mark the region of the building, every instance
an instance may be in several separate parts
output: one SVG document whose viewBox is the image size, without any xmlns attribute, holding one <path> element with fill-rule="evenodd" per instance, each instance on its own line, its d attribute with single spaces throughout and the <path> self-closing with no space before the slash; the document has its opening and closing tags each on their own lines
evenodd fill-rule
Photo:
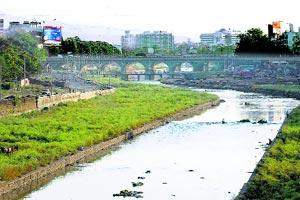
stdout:
<svg viewBox="0 0 300 200">
<path fill-rule="evenodd" d="M 24 30 L 28 32 L 31 32 L 42 33 L 43 29 L 42 24 L 41 26 L 41 22 L 38 22 L 34 20 L 35 21 L 28 22 L 30 21 L 24 21 L 23 23 L 17 22 L 19 21 L 14 21 L 9 23 L 8 31 L 17 30 Z"/>
<path fill-rule="evenodd" d="M 121 44 L 122 48 L 131 49 L 137 48 L 136 47 L 136 39 L 135 35 L 129 33 L 131 32 L 128 30 L 126 30 L 125 33 L 125 35 L 121 36 Z"/>
<path fill-rule="evenodd" d="M 155 31 L 153 32 L 147 31 L 139 35 L 138 33 L 136 36 L 136 48 L 141 49 L 148 49 L 148 53 L 159 54 L 166 55 L 173 54 L 175 45 L 174 44 L 174 36 L 170 33 L 165 32 L 167 31 Z"/>
<path fill-rule="evenodd" d="M 226 45 L 226 46 L 230 45 L 234 45 L 239 42 L 239 38 L 238 36 L 241 32 L 239 31 L 222 29 L 218 31 L 217 31 L 214 33 L 204 33 L 200 35 L 200 40 L 202 45 L 205 45 L 211 47 L 221 45 Z"/>
<path fill-rule="evenodd" d="M 42 43 L 43 28 L 41 22 L 36 22 L 38 21 L 34 20 L 30 22 L 28 21 L 24 21 L 23 23 L 17 22 L 19 21 L 15 21 L 9 22 L 8 32 L 9 31 L 22 30 L 26 30 L 24 31 L 28 32 L 34 36 L 38 39 L 40 44 Z"/>
<path fill-rule="evenodd" d="M 0 35 L 4 33 L 4 19 L 0 19 Z"/>
</svg>

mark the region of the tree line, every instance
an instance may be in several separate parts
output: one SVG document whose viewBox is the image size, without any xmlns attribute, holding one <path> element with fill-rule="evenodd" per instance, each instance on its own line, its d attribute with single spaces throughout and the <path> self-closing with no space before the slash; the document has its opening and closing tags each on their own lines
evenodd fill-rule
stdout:
<svg viewBox="0 0 300 200">
<path fill-rule="evenodd" d="M 84 41 L 82 40 L 77 36 L 73 37 L 70 37 L 65 40 L 62 40 L 61 45 L 59 46 L 51 46 L 45 47 L 48 49 L 49 55 L 66 54 L 70 53 L 74 55 L 119 55 L 121 54 L 120 50 L 115 47 L 112 45 L 104 41 Z"/>
<path fill-rule="evenodd" d="M 22 79 L 25 75 L 27 77 L 36 74 L 41 73 L 42 69 L 42 62 L 46 59 L 47 53 L 44 49 L 38 47 L 38 40 L 30 34 L 21 30 L 16 31 L 11 31 L 4 35 L 0 36 L 0 58 L 1 72 L 2 70 L 1 77 L 3 82 L 11 82 Z"/>
</svg>

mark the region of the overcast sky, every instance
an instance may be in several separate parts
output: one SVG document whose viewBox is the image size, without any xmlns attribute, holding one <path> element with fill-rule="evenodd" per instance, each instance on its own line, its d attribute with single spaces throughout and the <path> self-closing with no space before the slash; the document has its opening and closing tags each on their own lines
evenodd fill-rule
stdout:
<svg viewBox="0 0 300 200">
<path fill-rule="evenodd" d="M 253 0 L 249 1 L 235 0 L 209 0 L 205 1 L 197 0 L 186 0 L 182 1 L 168 0 L 151 0 L 147 1 L 141 0 L 86 0 L 82 1 L 60 0 L 40 1 L 42 0 L 0 0 L 0 19 L 4 15 L 19 16 L 31 20 L 35 18 L 39 21 L 44 21 L 49 24 L 64 22 L 67 23 L 108 27 L 123 30 L 132 30 L 133 34 L 139 31 L 151 31 L 160 30 L 175 34 L 189 37 L 193 41 L 199 41 L 199 35 L 202 33 L 211 33 L 223 28 L 235 30 L 239 30 L 243 32 L 251 28 L 260 28 L 267 34 L 267 24 L 273 21 L 281 21 L 285 29 L 287 23 L 293 23 L 296 31 L 300 25 L 300 13 L 297 0 L 284 1 L 280 0 Z M 109 34 L 109 32 L 98 34 Z"/>
</svg>

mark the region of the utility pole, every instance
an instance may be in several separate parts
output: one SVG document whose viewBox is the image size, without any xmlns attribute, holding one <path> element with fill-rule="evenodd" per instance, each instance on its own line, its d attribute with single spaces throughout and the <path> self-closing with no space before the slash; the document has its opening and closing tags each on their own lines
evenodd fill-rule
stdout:
<svg viewBox="0 0 300 200">
<path fill-rule="evenodd" d="M 26 80 L 26 72 L 25 74 L 26 70 L 25 57 L 24 58 L 23 68 L 24 74 L 24 80 L 23 91 L 23 95 L 25 98 L 25 94 Z"/>
<path fill-rule="evenodd" d="M 2 64 L 0 60 L 0 101 L 2 98 Z"/>
</svg>

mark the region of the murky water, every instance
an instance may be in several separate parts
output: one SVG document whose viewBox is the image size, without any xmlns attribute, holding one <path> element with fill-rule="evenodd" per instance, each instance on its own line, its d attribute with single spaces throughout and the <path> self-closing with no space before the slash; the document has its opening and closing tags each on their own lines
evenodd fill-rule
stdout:
<svg viewBox="0 0 300 200">
<path fill-rule="evenodd" d="M 121 197 L 113 197 L 113 195 L 125 189 L 144 192 L 141 194 L 145 200 L 197 200 L 201 199 L 210 200 L 229 200 L 234 198 L 248 179 L 264 152 L 264 148 L 269 138 L 273 140 L 285 117 L 286 113 L 298 105 L 299 101 L 282 98 L 273 98 L 257 94 L 249 94 L 233 91 L 209 91 L 216 94 L 226 101 L 217 107 L 186 120 L 173 122 L 142 135 L 127 143 L 121 145 L 121 148 L 97 161 L 84 165 L 78 170 L 57 178 L 44 187 L 33 192 L 24 198 L 34 200 L 81 200 L 85 199 L 92 200 L 110 200 L 125 199 Z M 142 181 L 143 186 L 133 187 L 132 182 Z M 254 123 L 261 119 L 268 120 L 267 124 Z M 250 119 L 251 123 L 237 123 L 243 119 Z M 221 123 L 223 119 L 227 123 Z"/>
</svg>

